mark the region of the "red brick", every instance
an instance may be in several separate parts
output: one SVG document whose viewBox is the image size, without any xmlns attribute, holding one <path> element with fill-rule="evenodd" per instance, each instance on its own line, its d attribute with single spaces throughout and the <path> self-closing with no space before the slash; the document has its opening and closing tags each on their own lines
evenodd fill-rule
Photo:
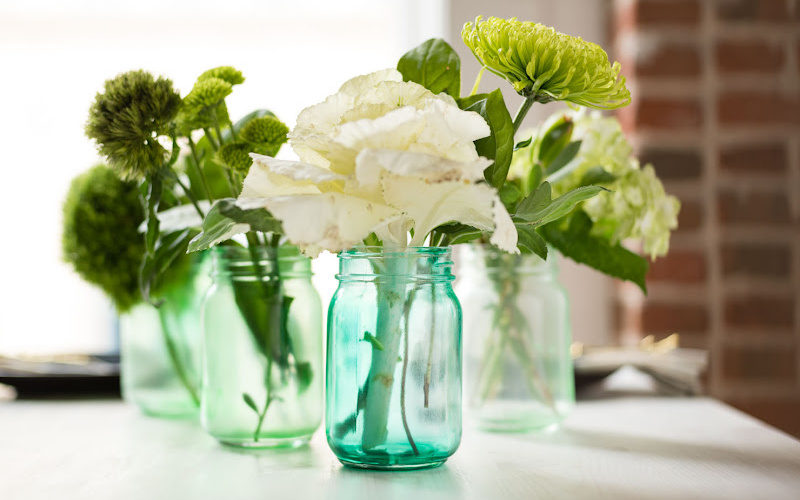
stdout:
<svg viewBox="0 0 800 500">
<path fill-rule="evenodd" d="M 783 23 L 791 20 L 789 9 L 788 0 L 720 0 L 716 3 L 718 4 L 717 13 L 720 19 L 731 22 L 750 22 L 759 21 Z"/>
<path fill-rule="evenodd" d="M 695 149 L 678 149 L 646 146 L 638 155 L 642 164 L 652 163 L 660 179 L 668 180 L 684 180 L 699 179 L 702 175 L 702 159 L 699 150 Z"/>
<path fill-rule="evenodd" d="M 698 129 L 702 122 L 702 109 L 699 101 L 691 99 L 644 98 L 625 109 L 632 109 L 634 122 L 631 124 L 636 128 L 667 129 Z"/>
<path fill-rule="evenodd" d="M 797 437 L 800 438 L 800 390 L 796 395 L 783 398 L 777 397 L 767 397 L 761 396 L 745 398 L 726 398 L 726 402 L 744 412 L 764 421 L 773 426 Z"/>
<path fill-rule="evenodd" d="M 703 223 L 704 211 L 702 202 L 694 201 L 681 200 L 681 206 L 678 218 L 678 231 L 684 231 L 695 230 L 701 227 Z"/>
<path fill-rule="evenodd" d="M 747 297 L 730 297 L 726 299 L 724 308 L 725 324 L 727 328 L 763 328 L 765 333 L 774 328 L 792 328 L 794 324 L 794 301 L 792 297 L 776 297 L 751 296 Z"/>
<path fill-rule="evenodd" d="M 786 59 L 785 48 L 781 43 L 773 43 L 762 40 L 726 40 L 718 43 L 716 49 L 716 60 L 717 66 L 721 73 L 774 73 L 779 71 L 783 68 Z"/>
<path fill-rule="evenodd" d="M 670 0 L 666 1 L 660 0 L 627 1 L 624 9 L 617 13 L 617 23 L 618 27 L 657 26 L 684 26 L 698 25 L 700 20 L 700 6 L 698 0 Z"/>
<path fill-rule="evenodd" d="M 703 283 L 707 274 L 706 259 L 704 253 L 701 251 L 678 250 L 672 249 L 667 256 L 659 258 L 652 263 L 647 277 L 648 281 L 674 282 L 681 283 Z"/>
<path fill-rule="evenodd" d="M 709 325 L 709 316 L 706 306 L 701 304 L 679 304 L 647 301 L 644 306 L 642 320 L 644 334 L 669 333 L 676 332 L 680 334 L 699 332 L 707 332 Z"/>
<path fill-rule="evenodd" d="M 795 378 L 796 373 L 796 356 L 794 347 L 764 345 L 734 346 L 729 345 L 724 347 L 722 355 L 722 370 L 724 379 L 734 383 L 741 382 L 778 381 Z"/>
<path fill-rule="evenodd" d="M 701 72 L 700 54 L 699 47 L 683 44 L 663 44 L 653 51 L 640 54 L 637 58 L 634 70 L 637 76 L 650 77 L 688 77 L 699 76 Z"/>
<path fill-rule="evenodd" d="M 766 174 L 785 173 L 788 167 L 787 150 L 785 143 L 775 142 L 773 143 L 751 144 L 735 144 L 724 146 L 720 149 L 719 162 L 721 170 L 735 173 Z"/>
<path fill-rule="evenodd" d="M 788 96 L 775 92 L 751 92 L 738 91 L 722 93 L 718 98 L 718 118 L 721 123 L 732 125 L 789 124 L 800 123 L 800 101 L 797 96 Z"/>
<path fill-rule="evenodd" d="M 786 244 L 746 243 L 731 243 L 723 245 L 721 253 L 723 274 L 727 277 L 739 276 L 750 277 L 758 277 L 791 278 L 791 261 L 792 257 L 790 245 Z"/>
<path fill-rule="evenodd" d="M 718 212 L 720 221 L 726 224 L 737 225 L 784 225 L 791 221 L 790 208 L 788 198 L 784 192 L 778 192 L 766 193 L 762 192 L 754 193 L 721 192 L 718 199 Z"/>
</svg>

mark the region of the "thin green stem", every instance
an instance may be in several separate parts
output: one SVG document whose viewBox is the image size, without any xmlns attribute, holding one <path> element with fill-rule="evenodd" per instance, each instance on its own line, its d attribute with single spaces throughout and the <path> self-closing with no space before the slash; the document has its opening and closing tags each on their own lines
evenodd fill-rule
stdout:
<svg viewBox="0 0 800 500">
<path fill-rule="evenodd" d="M 405 307 L 404 314 L 405 331 L 404 340 L 404 348 L 400 392 L 400 401 L 401 417 L 405 433 L 415 456 L 420 454 L 413 438 L 408 424 L 405 403 L 406 384 L 409 352 L 409 333 L 410 335 L 409 319 L 410 305 L 415 294 L 413 289 L 409 294 Z"/>
<path fill-rule="evenodd" d="M 204 127 L 203 129 L 205 136 L 215 151 L 218 151 L 220 147 L 215 141 L 210 131 L 207 127 Z"/>
<path fill-rule="evenodd" d="M 265 381 L 266 397 L 263 411 L 259 413 L 258 421 L 254 433 L 254 442 L 258 442 L 262 426 L 268 409 L 273 399 L 271 395 L 271 376 L 272 360 L 268 355 L 267 358 L 265 371 L 266 371 Z"/>
<path fill-rule="evenodd" d="M 193 162 L 196 172 L 200 180 L 207 197 L 210 202 L 213 202 L 214 200 L 210 189 L 206 177 L 196 150 L 196 146 L 191 137 L 188 137 L 188 141 Z"/>
<path fill-rule="evenodd" d="M 236 132 L 235 131 L 233 122 L 230 120 L 228 120 L 228 123 L 231 134 L 231 136 L 233 140 L 237 140 Z"/>
<path fill-rule="evenodd" d="M 186 389 L 195 405 L 199 406 L 200 402 L 196 389 L 189 379 L 178 354 L 178 350 L 170 334 L 168 325 L 163 316 L 163 312 L 159 309 L 159 318 L 161 325 L 161 329 L 167 352 L 173 367 L 181 383 Z"/>
<path fill-rule="evenodd" d="M 519 108 L 513 121 L 513 131 L 515 135 L 532 105 L 535 101 L 535 98 L 529 97 L 524 100 Z"/>
<path fill-rule="evenodd" d="M 476 94 L 478 90 L 483 75 L 487 67 L 483 66 L 479 71 L 476 77 L 476 79 L 469 95 L 470 96 L 472 96 Z"/>
<path fill-rule="evenodd" d="M 205 218 L 205 215 L 194 196 L 190 189 L 182 182 L 177 174 L 171 170 L 169 170 L 171 176 L 182 189 L 192 205 L 193 205 L 196 211 L 202 219 Z"/>
<path fill-rule="evenodd" d="M 431 309 L 430 328 L 428 346 L 427 360 L 423 386 L 424 402 L 424 408 L 429 408 L 429 393 L 432 368 L 433 349 L 435 333 L 436 313 L 436 285 L 434 282 L 431 286 Z"/>
</svg>

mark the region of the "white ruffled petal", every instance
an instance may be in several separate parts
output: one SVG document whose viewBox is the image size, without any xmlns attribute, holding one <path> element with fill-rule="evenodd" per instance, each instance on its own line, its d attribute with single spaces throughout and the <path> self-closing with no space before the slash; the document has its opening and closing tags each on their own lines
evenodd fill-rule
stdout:
<svg viewBox="0 0 800 500">
<path fill-rule="evenodd" d="M 499 197 L 495 196 L 493 209 L 494 223 L 494 230 L 489 242 L 500 249 L 510 253 L 516 254 L 520 253 L 517 246 L 518 240 L 518 234 L 511 218 Z"/>
<path fill-rule="evenodd" d="M 378 84 L 378 83 L 387 81 L 402 82 L 403 78 L 401 73 L 394 68 L 389 68 L 366 74 L 355 77 L 345 82 L 339 89 L 339 93 L 355 97 L 362 94 Z"/>
<path fill-rule="evenodd" d="M 344 250 L 358 244 L 378 228 L 382 228 L 403 216 L 399 211 L 391 207 L 360 198 L 339 193 L 325 193 L 275 197 L 264 200 L 267 208 L 277 219 L 281 220 L 284 232 L 288 239 L 309 255 L 317 254 L 321 248 L 334 252 Z"/>
<path fill-rule="evenodd" d="M 463 162 L 451 160 L 434 155 L 412 152 L 381 149 L 377 150 L 369 149 L 360 152 L 356 159 L 356 165 L 355 176 L 359 183 L 367 188 L 379 185 L 381 176 L 384 171 L 395 175 L 420 178 L 430 182 L 453 181 L 475 181 L 483 179 L 483 171 L 492 164 L 491 160 L 481 157 L 473 161 Z"/>
<path fill-rule="evenodd" d="M 240 198 L 262 198 L 285 195 L 318 193 L 330 187 L 329 185 L 337 181 L 345 181 L 344 177 L 325 169 L 307 163 L 277 159 L 267 156 L 251 153 L 253 163 L 243 183 L 243 188 Z"/>
</svg>

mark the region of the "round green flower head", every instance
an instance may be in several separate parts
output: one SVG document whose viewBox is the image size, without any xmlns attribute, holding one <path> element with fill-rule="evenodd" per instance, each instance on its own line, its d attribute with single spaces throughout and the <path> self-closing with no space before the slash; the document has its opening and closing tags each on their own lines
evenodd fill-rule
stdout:
<svg viewBox="0 0 800 500">
<path fill-rule="evenodd" d="M 510 82 L 518 93 L 539 102 L 568 101 L 579 105 L 600 109 L 617 109 L 630 103 L 630 94 L 620 73 L 620 63 L 610 64 L 606 52 L 596 44 L 558 32 L 552 28 L 537 23 L 492 17 L 483 21 L 480 16 L 475 21 L 466 23 L 462 30 L 462 39 L 485 68 Z"/>
<path fill-rule="evenodd" d="M 121 74 L 105 83 L 103 92 L 97 94 L 89 112 L 89 118 L 85 129 L 87 136 L 97 143 L 100 154 L 106 157 L 110 166 L 126 179 L 141 178 L 159 169 L 168 156 L 168 152 L 159 142 L 159 136 L 169 135 L 172 120 L 177 114 L 181 101 L 179 94 L 173 89 L 171 80 L 160 77 L 156 79 L 148 72 L 139 70 Z"/>
<path fill-rule="evenodd" d="M 63 208 L 62 252 L 65 260 L 72 264 L 77 273 L 86 281 L 100 287 L 114 303 L 120 312 L 125 312 L 141 300 L 138 283 L 138 272 L 144 252 L 143 236 L 137 231 L 144 218 L 136 184 L 122 180 L 108 167 L 99 165 L 72 180 Z"/>
<path fill-rule="evenodd" d="M 198 80 L 190 92 L 184 97 L 180 112 L 177 120 L 182 134 L 186 135 L 193 130 L 210 127 L 217 123 L 221 124 L 229 121 L 227 110 L 224 100 L 232 91 L 232 84 L 221 78 L 209 76 Z"/>
<path fill-rule="evenodd" d="M 232 85 L 242 84 L 245 80 L 242 72 L 230 66 L 221 66 L 219 67 L 210 69 L 204 72 L 198 77 L 198 81 L 204 80 L 210 78 L 218 78 L 223 80 Z"/>
<path fill-rule="evenodd" d="M 287 136 L 289 129 L 286 125 L 274 116 L 263 116 L 251 120 L 245 124 L 241 131 L 241 138 L 246 141 L 258 144 L 281 145 L 287 141 Z"/>
<path fill-rule="evenodd" d="M 253 148 L 247 143 L 240 141 L 235 141 L 222 146 L 217 153 L 217 160 L 233 170 L 242 174 L 247 174 L 252 163 L 252 160 L 249 155 Z"/>
</svg>

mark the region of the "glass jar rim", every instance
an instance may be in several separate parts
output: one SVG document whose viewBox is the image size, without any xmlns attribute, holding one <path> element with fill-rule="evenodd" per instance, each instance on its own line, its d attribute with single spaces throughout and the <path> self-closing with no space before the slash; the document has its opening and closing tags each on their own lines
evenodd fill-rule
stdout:
<svg viewBox="0 0 800 500">
<path fill-rule="evenodd" d="M 391 257 L 412 256 L 416 255 L 421 256 L 446 256 L 450 254 L 452 250 L 449 246 L 445 247 L 427 246 L 409 246 L 401 248 L 389 248 L 381 246 L 359 246 L 340 251 L 337 255 L 340 259 L 359 258 L 380 258 Z"/>
</svg>

